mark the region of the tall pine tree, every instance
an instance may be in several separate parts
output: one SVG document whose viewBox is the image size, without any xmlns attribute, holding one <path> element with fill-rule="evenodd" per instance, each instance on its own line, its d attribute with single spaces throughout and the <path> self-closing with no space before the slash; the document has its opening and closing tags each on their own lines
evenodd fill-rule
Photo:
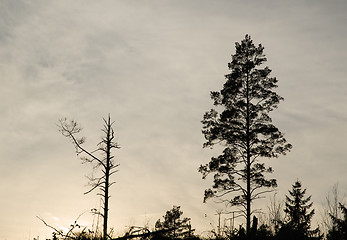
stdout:
<svg viewBox="0 0 347 240">
<path fill-rule="evenodd" d="M 265 174 L 273 172 L 272 167 L 267 167 L 258 159 L 277 157 L 287 152 L 292 148 L 278 128 L 273 125 L 269 113 L 275 109 L 283 98 L 274 91 L 277 86 L 278 79 L 270 76 L 271 71 L 268 67 L 260 68 L 267 60 L 263 52 L 264 48 L 261 44 L 255 46 L 250 36 L 246 35 L 241 43 L 235 42 L 236 52 L 232 57 L 232 61 L 228 65 L 231 72 L 225 76 L 226 82 L 222 90 L 211 92 L 211 97 L 221 113 L 214 109 L 206 112 L 202 121 L 203 125 L 203 131 L 206 141 L 203 147 L 212 147 L 216 144 L 220 144 L 225 147 L 223 154 L 212 158 L 208 164 L 200 166 L 199 171 L 203 174 L 203 178 L 210 174 L 214 174 L 214 183 L 211 189 L 205 190 L 205 199 L 212 197 L 218 197 L 233 206 L 241 206 L 240 210 L 246 218 L 246 232 L 250 234 L 251 217 L 252 213 L 251 206 L 252 201 L 258 198 L 264 193 L 277 186 L 276 180 L 266 178 Z"/>
</svg>

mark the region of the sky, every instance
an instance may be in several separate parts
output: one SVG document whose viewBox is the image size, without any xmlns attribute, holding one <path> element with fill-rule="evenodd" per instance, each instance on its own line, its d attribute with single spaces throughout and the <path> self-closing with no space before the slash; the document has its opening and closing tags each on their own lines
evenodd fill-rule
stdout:
<svg viewBox="0 0 347 240">
<path fill-rule="evenodd" d="M 191 218 L 191 225 L 200 233 L 210 230 L 217 225 L 216 211 L 225 207 L 212 201 L 203 204 L 203 191 L 212 185 L 212 178 L 204 180 L 196 169 L 218 153 L 218 149 L 202 149 L 203 140 L 201 119 L 213 106 L 208 92 L 222 89 L 235 46 L 246 34 L 250 34 L 255 44 L 263 44 L 268 60 L 266 64 L 273 70 L 270 75 L 279 79 L 277 92 L 285 99 L 271 115 L 274 122 L 293 146 L 292 152 L 277 159 L 264 159 L 274 170 L 273 176 L 278 180 L 277 196 L 283 199 L 298 178 L 311 196 L 316 209 L 320 208 L 329 189 L 338 182 L 341 192 L 347 191 L 347 155 L 345 151 L 347 135 L 347 70 L 346 66 L 347 18 L 347 2 L 343 0 L 323 1 L 316 0 L 296 1 L 179 0 L 113 1 L 109 0 L 91 1 L 0 0 L 0 123 L 2 127 L 0 137 L 0 240 L 28 240 L 38 236 L 42 239 L 49 238 L 52 231 L 39 220 L 37 215 L 56 228 L 65 229 L 82 213 L 79 224 L 89 226 L 96 221 L 88 210 L 100 207 L 99 197 L 94 193 L 83 195 L 88 189 L 86 176 L 92 171 L 90 166 L 81 164 L 70 141 L 59 133 L 57 124 L 61 118 L 75 119 L 83 128 L 81 135 L 86 137 L 86 148 L 94 150 L 102 135 L 103 119 L 110 114 L 120 149 L 114 151 L 116 162 L 120 164 L 119 171 L 113 178 L 116 183 L 111 190 L 109 226 L 114 227 L 115 235 L 121 235 L 131 225 L 153 227 L 155 221 L 174 205 L 179 205 L 185 216 Z"/>
</svg>

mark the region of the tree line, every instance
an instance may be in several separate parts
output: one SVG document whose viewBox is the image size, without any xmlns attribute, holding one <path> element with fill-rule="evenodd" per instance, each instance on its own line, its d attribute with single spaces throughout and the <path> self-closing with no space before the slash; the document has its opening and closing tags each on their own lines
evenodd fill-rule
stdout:
<svg viewBox="0 0 347 240">
<path fill-rule="evenodd" d="M 200 165 L 198 169 L 204 179 L 208 179 L 209 174 L 213 176 L 213 185 L 204 192 L 204 202 L 213 197 L 224 203 L 227 208 L 236 208 L 236 213 L 245 218 L 245 228 L 241 227 L 235 230 L 223 233 L 219 231 L 211 238 L 220 239 L 323 239 L 323 235 L 319 228 L 311 229 L 311 221 L 315 212 L 312 208 L 311 196 L 305 197 L 306 191 L 299 180 L 294 183 L 286 198 L 285 204 L 282 209 L 276 209 L 284 212 L 286 217 L 282 219 L 274 219 L 268 224 L 258 224 L 258 219 L 252 206 L 254 202 L 265 194 L 274 191 L 277 186 L 277 180 L 270 177 L 273 169 L 265 164 L 265 160 L 272 158 L 277 158 L 290 152 L 292 145 L 288 143 L 282 132 L 273 124 L 270 114 L 285 99 L 276 93 L 278 78 L 270 76 L 271 68 L 262 65 L 268 60 L 264 53 L 264 48 L 261 44 L 255 45 L 250 36 L 246 35 L 244 39 L 235 43 L 235 54 L 231 55 L 231 62 L 228 63 L 229 73 L 225 75 L 226 81 L 220 91 L 212 91 L 210 95 L 215 107 L 204 114 L 202 122 L 202 132 L 206 140 L 203 148 L 212 148 L 217 145 L 224 147 L 220 155 L 212 157 L 208 163 Z M 64 119 L 60 120 L 59 125 L 60 132 L 72 141 L 77 153 L 84 163 L 92 164 L 97 176 L 93 174 L 89 177 L 90 190 L 86 194 L 98 189 L 103 202 L 102 211 L 92 211 L 103 217 L 103 230 L 98 239 L 111 239 L 108 227 L 109 189 L 113 183 L 111 176 L 118 171 L 119 164 L 115 162 L 112 150 L 118 148 L 110 116 L 104 120 L 104 136 L 92 152 L 83 147 L 86 138 L 76 136 L 82 131 L 77 122 Z M 191 227 L 189 218 L 180 219 L 183 213 L 179 206 L 175 206 L 164 215 L 164 221 L 158 220 L 155 225 L 155 229 L 151 231 L 147 228 L 132 228 L 122 239 L 132 238 L 145 239 L 199 239 Z M 345 205 L 339 202 L 339 214 L 329 214 L 331 225 L 326 236 L 327 240 L 340 239 L 346 239 L 347 214 Z M 72 236 L 59 236 L 67 239 Z M 58 239 L 58 233 L 53 236 Z"/>
<path fill-rule="evenodd" d="M 175 206 L 166 212 L 162 219 L 158 219 L 153 227 L 146 226 L 142 227 L 136 226 L 130 226 L 123 236 L 114 238 L 109 234 L 107 237 L 114 240 L 138 239 L 143 240 L 208 240 L 206 239 L 217 240 L 287 240 L 295 239 L 302 240 L 347 240 L 347 207 L 340 202 L 333 204 L 330 202 L 331 198 L 327 198 L 327 216 L 331 221 L 326 225 L 327 231 L 324 235 L 318 227 L 312 229 L 311 222 L 315 212 L 311 199 L 311 195 L 307 196 L 307 189 L 302 187 L 302 184 L 298 179 L 292 186 L 285 198 L 284 202 L 276 200 L 270 201 L 270 205 L 267 212 L 253 217 L 251 224 L 250 234 L 246 235 L 246 229 L 241 225 L 237 227 L 219 226 L 215 229 L 208 230 L 208 234 L 199 235 L 191 225 L 191 219 L 183 216 L 183 212 L 180 206 Z M 65 233 L 54 228 L 53 236 L 52 240 L 66 239 L 71 240 L 104 240 L 103 236 L 95 234 L 95 232 L 84 227 L 79 226 L 76 220 L 70 227 L 69 231 Z M 261 219 L 262 214 L 268 214 L 269 218 Z M 332 199 L 336 199 L 340 196 L 334 195 Z M 323 221 L 329 220 L 323 218 Z"/>
</svg>

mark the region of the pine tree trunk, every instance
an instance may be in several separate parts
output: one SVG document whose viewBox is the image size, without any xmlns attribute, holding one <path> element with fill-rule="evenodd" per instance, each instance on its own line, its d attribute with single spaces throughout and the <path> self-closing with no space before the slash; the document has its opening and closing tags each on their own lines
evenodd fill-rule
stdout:
<svg viewBox="0 0 347 240">
<path fill-rule="evenodd" d="M 250 234 L 251 218 L 251 199 L 250 182 L 250 167 L 249 158 L 247 157 L 247 191 L 246 202 L 247 206 L 246 215 L 247 215 L 246 230 L 247 236 L 251 235 Z"/>
<path fill-rule="evenodd" d="M 247 157 L 247 164 L 246 169 L 247 173 L 247 180 L 246 185 L 247 183 L 246 208 L 246 232 L 248 237 L 250 236 L 251 214 L 251 190 L 250 186 L 251 182 L 251 177 L 250 148 L 250 124 L 249 103 L 250 105 L 249 98 L 249 73 L 247 73 L 246 84 L 246 112 L 246 137 Z"/>
</svg>

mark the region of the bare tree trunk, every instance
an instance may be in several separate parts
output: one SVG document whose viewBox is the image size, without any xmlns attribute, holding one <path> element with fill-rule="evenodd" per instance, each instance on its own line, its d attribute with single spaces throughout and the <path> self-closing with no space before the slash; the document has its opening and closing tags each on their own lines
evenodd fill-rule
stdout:
<svg viewBox="0 0 347 240">
<path fill-rule="evenodd" d="M 108 119 L 107 126 L 106 149 L 106 159 L 105 178 L 105 183 L 104 202 L 104 217 L 103 236 L 104 240 L 106 240 L 108 236 L 107 232 L 108 222 L 108 212 L 109 188 L 110 184 L 109 181 L 111 165 L 111 159 L 112 137 L 113 139 L 111 126 L 110 115 Z"/>
</svg>

